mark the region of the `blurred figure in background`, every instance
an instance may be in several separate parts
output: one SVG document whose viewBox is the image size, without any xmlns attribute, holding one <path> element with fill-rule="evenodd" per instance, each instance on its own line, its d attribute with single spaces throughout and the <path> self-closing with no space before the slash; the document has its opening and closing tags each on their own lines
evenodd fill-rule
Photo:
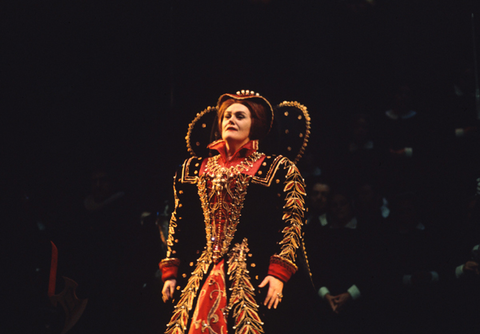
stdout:
<svg viewBox="0 0 480 334">
<path fill-rule="evenodd" d="M 432 225 L 429 217 L 422 214 L 424 208 L 413 192 L 400 193 L 389 199 L 391 212 L 387 222 L 388 231 L 384 239 L 382 267 L 385 284 L 381 304 L 386 308 L 385 321 L 390 333 L 423 333 L 442 329 L 442 325 L 438 317 L 443 299 L 438 281 L 446 278 L 439 274 L 440 262 L 444 260 L 446 255 L 439 243 L 438 233 Z"/>
<path fill-rule="evenodd" d="M 387 110 L 378 120 L 376 130 L 376 137 L 382 152 L 383 161 L 381 161 L 382 173 L 385 177 L 384 185 L 392 194 L 405 191 L 414 191 L 419 189 L 423 189 L 427 181 L 429 160 L 432 154 L 434 146 L 432 143 L 432 126 L 423 113 L 412 110 L 415 103 L 414 94 L 408 85 L 404 84 L 397 87 L 393 94 L 391 104 L 391 109 Z"/>
<path fill-rule="evenodd" d="M 374 233 L 380 233 L 386 228 L 385 220 L 390 214 L 389 204 L 387 200 L 383 195 L 377 182 L 367 179 L 360 179 L 356 182 L 355 191 L 355 198 L 354 203 L 358 219 L 368 225 L 368 228 Z"/>
<path fill-rule="evenodd" d="M 339 142 L 336 156 L 338 161 L 338 166 L 335 172 L 338 177 L 348 178 L 352 183 L 359 179 L 370 178 L 374 178 L 381 180 L 381 164 L 382 158 L 380 148 L 382 146 L 377 143 L 378 138 L 374 137 L 374 125 L 371 117 L 365 114 L 356 114 L 351 116 L 347 125 L 343 127 L 343 135 L 339 138 Z"/>
<path fill-rule="evenodd" d="M 376 278 L 375 269 L 377 265 L 374 246 L 378 244 L 372 240 L 372 236 L 357 219 L 354 209 L 351 193 L 346 187 L 333 186 L 330 195 L 327 212 L 320 221 L 312 221 L 306 234 L 306 242 L 308 246 L 310 264 L 314 282 L 323 305 L 323 309 L 321 317 L 324 325 L 323 332 L 328 333 L 368 333 L 375 332 L 376 325 L 372 300 L 372 292 Z"/>
<path fill-rule="evenodd" d="M 480 258 L 480 205 L 478 197 L 480 194 L 480 178 L 476 180 L 477 189 L 475 197 L 469 199 L 463 216 L 459 216 L 459 227 L 454 235 L 453 239 L 457 241 L 451 257 L 456 263 L 449 262 L 451 271 L 455 270 L 455 276 L 447 291 L 446 314 L 453 320 L 448 323 L 449 329 L 464 333 L 478 333 L 480 330 L 480 324 L 477 320 L 480 307 L 480 272 L 479 268 Z"/>
<path fill-rule="evenodd" d="M 307 225 L 306 229 L 310 229 L 310 226 L 320 224 L 322 219 L 325 219 L 325 217 L 327 210 L 330 192 L 331 190 L 329 183 L 325 177 L 317 177 L 310 179 L 307 183 L 310 187 L 308 192 L 309 210 L 307 220 Z"/>
</svg>

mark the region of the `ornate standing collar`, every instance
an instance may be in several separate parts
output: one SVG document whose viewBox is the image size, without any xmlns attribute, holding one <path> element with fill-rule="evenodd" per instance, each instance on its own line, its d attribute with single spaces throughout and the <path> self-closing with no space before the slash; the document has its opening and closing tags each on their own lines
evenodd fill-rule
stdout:
<svg viewBox="0 0 480 334">
<path fill-rule="evenodd" d="M 205 173 L 212 177 L 223 175 L 227 177 L 231 177 L 235 175 L 239 174 L 252 168 L 254 163 L 261 158 L 264 154 L 255 151 L 251 154 L 245 158 L 239 163 L 229 167 L 225 167 L 221 165 L 218 161 L 221 156 L 219 155 L 209 158 L 205 169 Z"/>
<path fill-rule="evenodd" d="M 258 140 L 251 140 L 236 151 L 233 156 L 231 160 L 237 159 L 241 157 L 246 157 L 258 150 Z M 226 153 L 226 145 L 225 141 L 221 140 L 217 140 L 208 145 L 209 149 L 218 151 L 220 154 L 224 162 L 227 163 L 229 160 Z"/>
</svg>

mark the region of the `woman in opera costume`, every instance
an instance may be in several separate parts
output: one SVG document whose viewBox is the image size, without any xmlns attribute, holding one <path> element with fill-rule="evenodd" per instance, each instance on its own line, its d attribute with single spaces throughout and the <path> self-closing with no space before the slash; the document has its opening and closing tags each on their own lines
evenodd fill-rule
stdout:
<svg viewBox="0 0 480 334">
<path fill-rule="evenodd" d="M 159 263 L 164 283 L 162 292 L 164 301 L 173 300 L 175 304 L 172 316 L 165 332 L 169 334 L 186 333 L 252 333 L 277 332 L 288 327 L 277 325 L 286 319 L 279 318 L 270 325 L 266 319 L 283 307 L 279 304 L 290 295 L 299 297 L 294 289 L 284 289 L 294 273 L 301 269 L 308 273 L 301 229 L 304 223 L 304 181 L 295 164 L 285 156 L 267 155 L 258 151 L 259 140 L 265 137 L 272 127 L 275 112 L 270 103 L 257 93 L 248 90 L 220 96 L 216 107 L 210 107 L 199 113 L 189 127 L 187 145 L 192 156 L 179 168 L 174 178 L 175 209 L 170 220 L 167 242 L 167 257 Z M 310 120 L 306 108 L 296 102 L 284 102 L 276 108 L 286 117 L 294 115 L 295 120 L 303 123 L 303 132 L 298 135 L 301 140 L 297 160 L 301 156 L 308 140 Z M 221 138 L 210 143 L 208 149 L 219 153 L 203 158 L 196 155 L 203 145 L 193 137 L 201 137 L 200 132 L 209 130 L 205 120 L 214 118 L 210 139 Z M 292 147 L 286 147 L 285 152 L 292 152 Z"/>
</svg>

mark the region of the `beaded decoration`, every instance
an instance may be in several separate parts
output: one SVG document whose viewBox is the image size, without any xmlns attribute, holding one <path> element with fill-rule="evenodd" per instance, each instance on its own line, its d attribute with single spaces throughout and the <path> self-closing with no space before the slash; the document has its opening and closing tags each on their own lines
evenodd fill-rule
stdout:
<svg viewBox="0 0 480 334">
<path fill-rule="evenodd" d="M 208 159 L 205 169 L 205 173 L 212 177 L 217 177 L 220 175 L 225 175 L 229 177 L 249 170 L 249 168 L 252 168 L 254 163 L 261 158 L 265 154 L 257 152 L 254 152 L 243 160 L 237 165 L 226 168 L 217 163 L 221 155 L 217 155 Z"/>
</svg>

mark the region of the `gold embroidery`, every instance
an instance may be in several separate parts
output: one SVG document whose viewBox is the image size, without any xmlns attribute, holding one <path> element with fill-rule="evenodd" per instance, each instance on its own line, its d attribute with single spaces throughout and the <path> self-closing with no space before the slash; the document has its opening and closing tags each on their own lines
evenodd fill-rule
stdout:
<svg viewBox="0 0 480 334">
<path fill-rule="evenodd" d="M 196 159 L 200 161 L 202 158 L 191 157 L 185 161 L 182 167 L 182 172 L 181 179 L 178 180 L 182 182 L 183 183 L 189 183 L 194 184 L 197 180 L 198 176 L 197 175 L 193 176 L 190 175 L 190 165 L 192 162 L 192 160 Z"/>
<path fill-rule="evenodd" d="M 295 165 L 285 158 L 280 156 L 273 160 L 264 178 L 241 174 L 263 155 L 256 152 L 234 168 L 224 168 L 218 165 L 218 158 L 213 157 L 208 160 L 205 172 L 202 176 L 189 177 L 189 166 L 192 159 L 187 160 L 184 164 L 180 181 L 188 183 L 196 183 L 204 215 L 207 241 L 207 246 L 197 261 L 196 266 L 182 292 L 171 319 L 167 327 L 166 334 L 185 334 L 189 320 L 189 312 L 192 308 L 203 278 L 212 262 L 216 262 L 228 253 L 239 221 L 249 183 L 254 182 L 268 187 L 275 178 L 277 172 L 282 166 L 286 173 L 284 185 L 285 200 L 282 219 L 286 225 L 282 231 L 283 238 L 280 242 L 280 253 L 273 256 L 296 271 L 295 259 L 298 248 L 303 246 L 301 238 L 301 227 L 303 223 L 305 187 L 299 172 Z M 226 312 L 232 311 L 235 324 L 235 333 L 246 333 L 259 334 L 263 333 L 263 324 L 258 314 L 258 306 L 255 300 L 255 292 L 248 273 L 246 259 L 250 255 L 246 239 L 240 244 L 236 244 L 229 254 L 228 267 L 228 273 L 232 292 Z M 174 184 L 175 209 L 172 215 L 167 242 L 168 248 L 167 256 L 176 252 L 171 249 L 175 240 L 174 236 L 177 225 L 177 209 L 180 203 Z"/>
<path fill-rule="evenodd" d="M 185 287 L 182 291 L 182 293 L 178 302 L 174 309 L 174 311 L 170 321 L 167 325 L 167 329 L 164 334 L 182 334 L 185 332 L 189 317 L 189 312 L 192 308 L 193 302 L 195 298 L 204 274 L 206 274 L 211 263 L 210 257 L 205 250 L 198 260 L 196 267 L 189 279 Z"/>
<path fill-rule="evenodd" d="M 228 177 L 238 174 L 244 171 L 248 171 L 250 167 L 251 169 L 254 163 L 264 155 L 264 153 L 254 152 L 243 160 L 238 164 L 227 168 L 222 166 L 217 163 L 221 155 L 217 155 L 213 157 L 208 159 L 205 171 L 207 173 L 212 177 L 218 177 L 221 175 L 225 175 Z"/>
<path fill-rule="evenodd" d="M 171 215 L 169 226 L 169 231 L 166 243 L 167 245 L 167 258 L 170 258 L 172 253 L 172 248 L 171 248 L 174 244 L 174 238 L 175 230 L 177 226 L 177 208 L 179 207 L 180 203 L 177 193 L 176 186 L 176 179 L 177 175 L 175 175 L 174 179 L 174 183 L 173 187 L 174 191 L 174 196 L 175 208 L 172 214 Z"/>
<path fill-rule="evenodd" d="M 258 176 L 257 175 L 253 176 L 252 182 L 255 183 L 263 185 L 269 187 L 281 163 L 286 159 L 282 156 L 277 156 L 271 164 L 268 170 L 268 171 L 264 177 Z"/>
<path fill-rule="evenodd" d="M 214 157 L 208 160 L 206 173 L 200 177 L 198 184 L 198 191 L 204 215 L 207 243 L 207 249 L 213 260 L 216 263 L 227 253 L 239 222 L 240 215 L 251 176 L 241 173 L 241 170 L 249 167 L 253 162 L 249 160 L 241 167 L 231 169 L 227 169 L 214 164 L 219 159 Z M 253 159 L 258 159 L 257 155 Z"/>
<path fill-rule="evenodd" d="M 304 196 L 306 195 L 304 181 L 296 166 L 292 162 L 286 162 L 284 167 L 287 171 L 284 184 L 285 200 L 284 211 L 282 219 L 286 225 L 282 231 L 283 235 L 283 238 L 281 242 L 281 251 L 278 257 L 284 260 L 287 264 L 292 266 L 297 269 L 295 262 L 297 249 L 302 245 L 301 238 L 301 228 L 303 225 L 303 219 L 305 207 Z"/>
<path fill-rule="evenodd" d="M 228 272 L 229 278 L 232 282 L 230 289 L 232 292 L 227 309 L 230 311 L 233 309 L 233 316 L 235 319 L 235 326 L 233 326 L 235 333 L 250 334 L 257 334 L 264 333 L 263 328 L 263 323 L 258 314 L 258 305 L 255 300 L 255 289 L 250 281 L 247 268 L 246 258 L 249 251 L 247 238 L 244 238 L 241 244 L 235 244 L 229 255 L 228 266 Z"/>
<path fill-rule="evenodd" d="M 224 289 L 221 288 L 218 282 L 213 279 L 213 275 L 219 277 L 222 282 L 223 287 L 226 287 L 225 281 L 224 268 L 224 264 L 220 263 L 220 268 L 214 267 L 211 272 L 207 279 L 212 279 L 207 283 L 210 285 L 216 285 L 216 289 L 212 290 L 208 297 L 212 299 L 214 298 L 213 293 L 217 294 L 214 302 L 207 315 L 207 319 L 198 319 L 199 308 L 201 304 L 200 302 L 201 298 L 205 298 L 204 294 L 206 291 L 202 288 L 197 300 L 197 305 L 194 314 L 192 318 L 192 325 L 197 329 L 202 328 L 202 333 L 208 330 L 209 334 L 223 334 L 224 327 L 221 328 L 221 333 L 218 333 L 214 331 L 211 325 L 212 324 L 216 323 L 220 320 L 217 311 L 222 298 L 225 298 L 226 293 Z M 222 316 L 225 316 L 225 309 L 220 309 Z"/>
</svg>

